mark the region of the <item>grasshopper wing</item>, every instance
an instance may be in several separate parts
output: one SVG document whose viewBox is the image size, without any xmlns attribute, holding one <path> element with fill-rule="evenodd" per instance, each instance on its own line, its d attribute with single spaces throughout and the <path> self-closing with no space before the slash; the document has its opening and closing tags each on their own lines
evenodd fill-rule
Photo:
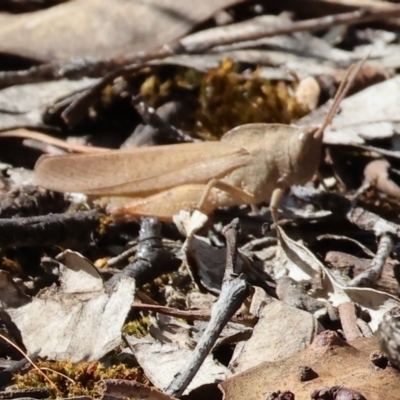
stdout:
<svg viewBox="0 0 400 400">
<path fill-rule="evenodd" d="M 81 192 L 89 195 L 100 196 L 122 196 L 143 197 L 173 187 L 185 184 L 200 183 L 206 183 L 213 178 L 221 178 L 233 170 L 251 162 L 251 157 L 245 149 L 228 143 L 216 142 L 203 142 L 186 144 L 158 146 L 125 150 L 119 150 L 103 153 L 82 155 L 42 156 L 38 161 L 35 167 L 35 177 L 38 184 L 43 187 L 51 190 L 65 192 Z"/>
</svg>

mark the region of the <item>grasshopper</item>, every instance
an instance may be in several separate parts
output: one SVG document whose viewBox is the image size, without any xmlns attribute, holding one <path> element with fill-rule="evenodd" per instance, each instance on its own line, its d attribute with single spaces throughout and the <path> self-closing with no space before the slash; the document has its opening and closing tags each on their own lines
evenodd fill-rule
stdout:
<svg viewBox="0 0 400 400">
<path fill-rule="evenodd" d="M 277 208 L 283 192 L 292 185 L 302 185 L 314 176 L 318 169 L 324 129 L 330 123 L 349 87 L 362 64 L 358 68 L 350 67 L 336 95 L 331 108 L 321 128 L 307 128 L 290 125 L 258 123 L 239 126 L 226 133 L 219 142 L 204 142 L 157 146 L 79 155 L 41 156 L 35 167 L 35 176 L 38 184 L 47 189 L 63 192 L 79 192 L 99 198 L 106 198 L 113 205 L 109 210 L 116 220 L 135 218 L 139 216 L 154 216 L 163 221 L 171 221 L 173 215 L 184 209 L 199 209 L 207 215 L 219 207 L 226 207 L 244 204 L 257 204 L 269 200 L 274 223 L 278 220 Z"/>
</svg>

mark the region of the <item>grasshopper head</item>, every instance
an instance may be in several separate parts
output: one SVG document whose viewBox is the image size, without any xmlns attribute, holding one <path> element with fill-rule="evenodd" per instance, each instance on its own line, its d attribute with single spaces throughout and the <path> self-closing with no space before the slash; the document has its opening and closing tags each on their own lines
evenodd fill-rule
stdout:
<svg viewBox="0 0 400 400">
<path fill-rule="evenodd" d="M 323 134 L 326 127 L 331 123 L 332 119 L 337 111 L 340 103 L 348 91 L 351 85 L 366 59 L 366 57 L 358 66 L 352 65 L 347 72 L 337 92 L 327 115 L 321 127 L 317 128 L 294 128 L 289 139 L 288 153 L 290 166 L 286 172 L 285 183 L 290 185 L 297 184 L 302 184 L 310 180 L 317 171 L 319 165 Z"/>
<path fill-rule="evenodd" d="M 294 184 L 297 185 L 302 184 L 310 180 L 317 171 L 319 165 L 322 141 L 322 135 L 316 135 L 317 129 L 312 128 L 308 129 L 300 128 L 297 127 L 290 139 L 288 149 L 290 164 L 290 172 L 287 177 L 287 180 L 290 185 Z"/>
</svg>

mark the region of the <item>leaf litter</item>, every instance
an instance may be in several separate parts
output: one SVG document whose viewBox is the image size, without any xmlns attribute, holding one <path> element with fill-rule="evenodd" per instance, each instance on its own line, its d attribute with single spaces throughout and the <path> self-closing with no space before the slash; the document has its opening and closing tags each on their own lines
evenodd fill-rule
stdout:
<svg viewBox="0 0 400 400">
<path fill-rule="evenodd" d="M 272 5 L 243 1 L 204 2 L 197 10 L 186 2 L 137 2 L 73 0 L 30 12 L 5 10 L 0 14 L 4 64 L 0 77 L 1 180 L 0 223 L 0 292 L 2 325 L 12 342 L 38 358 L 37 363 L 59 388 L 46 396 L 99 396 L 160 398 L 205 398 L 226 399 L 255 398 L 338 399 L 344 396 L 372 399 L 396 399 L 398 386 L 397 325 L 390 317 L 399 308 L 398 271 L 399 204 L 398 197 L 398 111 L 400 101 L 397 20 L 384 18 L 400 14 L 398 4 L 380 1 L 305 1 L 302 7 L 295 1 Z M 22 178 L 9 185 L 16 176 L 29 176 L 17 167 L 31 169 L 41 153 L 94 152 L 109 148 L 217 139 L 228 130 L 244 123 L 292 123 L 309 126 L 320 124 L 349 65 L 371 52 L 346 99 L 325 132 L 323 154 L 318 176 L 301 188 L 293 188 L 280 205 L 280 226 L 273 226 L 265 204 L 217 210 L 212 217 L 184 211 L 162 227 L 154 220 L 115 224 L 101 207 L 85 222 L 85 212 L 96 206 L 91 198 L 43 194 L 43 189 L 28 190 Z M 45 384 L 33 371 L 16 366 L 22 355 L 3 344 L 0 355 L 15 363 L 11 380 L 6 367 L 0 373 L 4 389 L 14 391 L 37 388 Z M 240 218 L 240 233 L 232 221 Z M 25 207 L 28 198 L 35 206 Z"/>
</svg>

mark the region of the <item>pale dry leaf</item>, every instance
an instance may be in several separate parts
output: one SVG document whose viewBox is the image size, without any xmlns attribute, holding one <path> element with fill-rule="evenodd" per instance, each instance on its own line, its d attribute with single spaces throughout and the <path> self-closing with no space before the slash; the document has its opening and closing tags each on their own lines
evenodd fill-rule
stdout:
<svg viewBox="0 0 400 400">
<path fill-rule="evenodd" d="M 287 359 L 276 362 L 267 362 L 234 376 L 219 385 L 224 394 L 224 400 L 264 400 L 268 393 L 280 391 L 291 391 L 295 396 L 296 400 L 310 400 L 312 392 L 326 387 L 341 386 L 358 391 L 369 400 L 398 400 L 398 393 L 399 371 L 389 367 L 384 369 L 376 368 L 370 360 L 370 353 L 379 349 L 377 338 L 362 338 L 348 344 L 340 339 L 335 333 L 327 331 L 317 336 L 311 346 L 293 355 Z"/>
<path fill-rule="evenodd" d="M 130 0 L 76 0 L 65 2 L 43 10 L 22 14 L 14 14 L 0 13 L 0 52 L 34 59 L 47 62 L 82 57 L 108 58 L 140 51 L 146 51 L 165 44 L 184 35 L 201 22 L 210 17 L 219 10 L 236 3 L 241 0 L 210 0 L 199 2 L 194 8 L 192 3 L 185 0 Z"/>
<path fill-rule="evenodd" d="M 216 300 L 216 297 L 210 293 L 202 293 L 197 290 L 193 290 L 186 295 L 186 301 L 189 309 L 196 310 L 205 310 L 209 311 L 212 307 Z"/>
<path fill-rule="evenodd" d="M 335 116 L 331 124 L 325 129 L 324 136 L 324 143 L 329 144 L 363 144 L 367 140 L 390 138 L 400 131 L 400 120 L 398 114 L 398 110 L 400 107 L 400 75 L 369 87 L 343 100 L 340 105 L 340 113 Z M 326 115 L 327 105 L 324 105 L 300 120 L 296 122 L 296 125 L 303 126 L 318 125 L 324 120 Z"/>
<path fill-rule="evenodd" d="M 305 348 L 310 345 L 316 335 L 324 330 L 317 320 L 311 313 L 292 307 L 286 305 L 280 301 L 274 301 L 269 304 L 264 306 L 259 316 L 259 320 L 253 331 L 251 338 L 244 344 L 240 350 L 240 354 L 234 354 L 233 359 L 230 365 L 230 369 L 235 373 L 242 372 L 263 362 L 284 360 L 300 350 Z"/>
<path fill-rule="evenodd" d="M 253 328 L 249 327 L 239 323 L 228 322 L 225 326 L 214 346 L 214 350 L 222 347 L 223 346 L 235 345 L 238 343 L 243 341 L 245 343 L 249 340 L 253 332 Z M 201 331 L 202 334 L 206 328 L 204 324 L 204 330 Z M 195 322 L 195 328 L 198 326 Z M 200 340 L 200 337 L 197 338 Z"/>
<path fill-rule="evenodd" d="M 30 170 L 23 168 L 10 168 L 6 170 L 9 177 L 8 182 L 9 187 L 12 188 L 22 188 L 20 187 L 25 186 L 36 185 L 34 175 L 32 170 Z"/>
<path fill-rule="evenodd" d="M 352 244 L 354 244 L 362 250 L 366 255 L 370 257 L 374 257 L 375 255 L 371 250 L 360 242 L 352 238 L 346 236 L 340 235 L 328 234 L 324 234 L 317 237 L 317 240 L 320 241 L 325 239 L 330 240 L 334 240 L 348 242 Z"/>
<path fill-rule="evenodd" d="M 276 300 L 276 299 L 268 295 L 267 294 L 264 290 L 257 286 L 254 286 L 251 301 L 249 308 L 249 313 L 259 318 L 261 317 L 264 307 L 268 304 Z"/>
<path fill-rule="evenodd" d="M 346 1 L 340 0 L 320 0 L 321 3 L 326 5 L 326 6 L 330 5 L 331 6 L 336 5 L 338 10 L 349 9 L 360 8 L 364 7 L 371 10 L 378 10 L 381 8 L 387 7 L 387 2 L 374 0 L 344 0 Z M 322 5 L 321 10 L 324 9 Z"/>
<path fill-rule="evenodd" d="M 173 343 L 177 344 L 181 347 L 188 347 L 192 346 L 193 342 L 190 336 L 190 326 L 187 324 L 175 318 L 170 316 L 157 313 L 156 316 L 151 318 L 152 322 L 149 328 L 149 332 L 152 337 L 162 344 Z"/>
<path fill-rule="evenodd" d="M 77 252 L 67 250 L 57 256 L 56 259 L 61 263 L 60 268 L 60 276 L 61 290 L 63 294 L 102 292 L 104 288 L 104 283 L 102 278 L 97 269 L 92 267 L 90 261 Z"/>
<path fill-rule="evenodd" d="M 139 364 L 143 369 L 146 375 L 155 386 L 164 391 L 170 384 L 175 376 L 184 366 L 191 355 L 192 350 L 186 347 L 180 347 L 178 343 L 171 343 L 161 344 L 149 336 L 139 340 L 132 337 L 126 338 L 133 353 Z M 186 394 L 203 385 L 223 380 L 231 375 L 228 369 L 214 360 L 212 354 L 208 354 L 204 362 L 184 393 Z"/>
<path fill-rule="evenodd" d="M 66 251 L 62 257 L 65 264 L 60 268 L 62 288 L 52 287 L 43 291 L 36 297 L 31 299 L 28 303 L 16 307 L 11 305 L 6 308 L 12 320 L 21 332 L 23 342 L 29 353 L 41 348 L 39 356 L 57 360 L 70 360 L 75 362 L 97 360 L 113 349 L 121 342 L 121 329 L 134 298 L 135 284 L 134 280 L 126 276 L 116 283 L 109 293 L 105 290 L 101 276 L 92 264 L 77 253 Z"/>
<path fill-rule="evenodd" d="M 46 82 L 14 86 L 0 90 L 0 129 L 3 130 L 17 128 L 23 126 L 36 127 L 44 125 L 43 114 L 47 108 L 53 106 L 56 101 L 70 96 L 75 93 L 86 89 L 95 84 L 99 80 L 91 78 L 83 78 L 83 79 L 71 81 L 65 79 L 53 82 Z"/>
<path fill-rule="evenodd" d="M 334 278 L 331 273 L 314 255 L 311 251 L 301 244 L 294 241 L 288 237 L 279 226 L 278 229 L 281 246 L 281 256 L 280 260 L 284 265 L 287 271 L 287 275 L 296 281 L 311 281 L 320 280 L 319 288 L 311 295 L 315 298 L 322 301 L 327 300 L 331 302 L 334 307 L 347 302 L 352 301 L 358 304 L 371 315 L 371 319 L 369 325 L 373 331 L 376 331 L 384 313 L 395 306 L 399 306 L 399 301 L 395 296 L 370 288 L 363 288 L 349 287 L 339 284 Z"/>
<path fill-rule="evenodd" d="M 193 211 L 181 210 L 178 214 L 173 216 L 173 221 L 181 234 L 189 239 L 191 237 L 202 228 L 205 226 L 208 220 L 208 216 L 204 214 L 197 210 Z"/>
</svg>

